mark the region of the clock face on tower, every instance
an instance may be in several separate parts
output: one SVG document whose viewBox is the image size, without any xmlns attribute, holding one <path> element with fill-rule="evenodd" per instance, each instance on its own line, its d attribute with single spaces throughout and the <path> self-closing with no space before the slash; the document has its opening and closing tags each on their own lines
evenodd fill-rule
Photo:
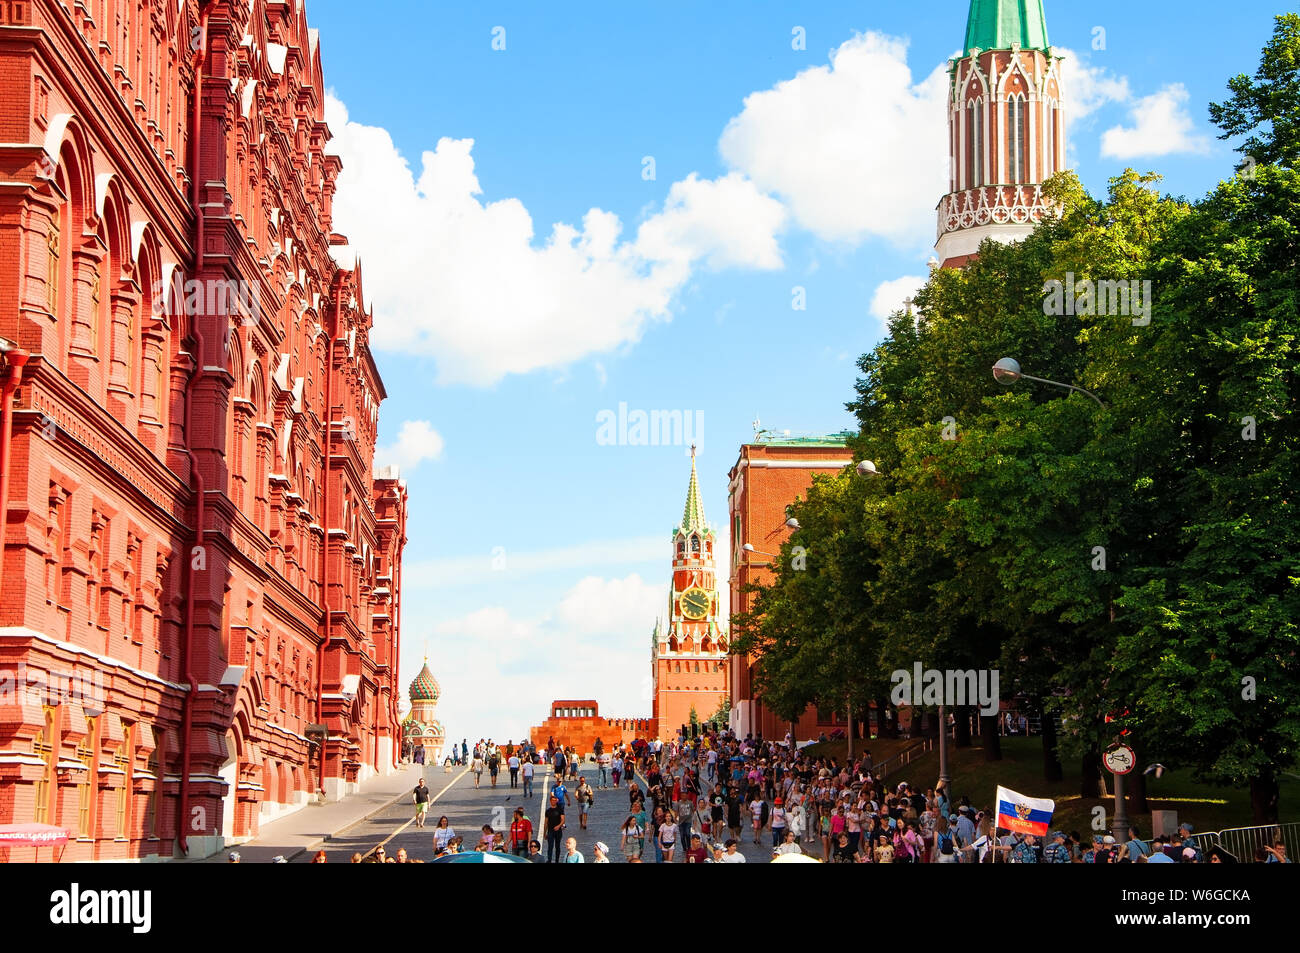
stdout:
<svg viewBox="0 0 1300 953">
<path fill-rule="evenodd" d="M 708 613 L 710 606 L 709 594 L 703 589 L 696 586 L 687 590 L 681 597 L 681 604 L 683 615 L 692 620 L 699 620 L 704 618 Z"/>
</svg>

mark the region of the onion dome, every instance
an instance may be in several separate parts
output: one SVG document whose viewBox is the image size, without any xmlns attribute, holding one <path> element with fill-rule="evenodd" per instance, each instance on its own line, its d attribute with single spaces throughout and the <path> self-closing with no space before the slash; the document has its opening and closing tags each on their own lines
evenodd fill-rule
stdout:
<svg viewBox="0 0 1300 953">
<path fill-rule="evenodd" d="M 409 697 L 412 702 L 436 702 L 440 694 L 440 686 L 428 668 L 427 660 L 421 671 L 409 686 Z"/>
</svg>

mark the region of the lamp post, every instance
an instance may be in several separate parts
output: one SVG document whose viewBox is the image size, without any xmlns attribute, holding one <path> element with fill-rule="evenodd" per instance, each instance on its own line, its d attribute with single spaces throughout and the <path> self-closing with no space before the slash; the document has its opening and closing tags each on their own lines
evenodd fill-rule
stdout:
<svg viewBox="0 0 1300 953">
<path fill-rule="evenodd" d="M 1097 395 L 1077 386 L 1024 374 L 1018 361 L 1007 356 L 998 360 L 992 368 L 994 379 L 1007 386 L 1023 379 L 1078 392 L 1088 396 L 1104 409 L 1106 405 Z M 1123 844 L 1127 841 L 1129 823 L 1127 813 L 1124 779 L 1124 775 L 1112 772 L 1114 787 L 1115 809 L 1112 827 L 1115 831 L 1116 843 Z"/>
</svg>

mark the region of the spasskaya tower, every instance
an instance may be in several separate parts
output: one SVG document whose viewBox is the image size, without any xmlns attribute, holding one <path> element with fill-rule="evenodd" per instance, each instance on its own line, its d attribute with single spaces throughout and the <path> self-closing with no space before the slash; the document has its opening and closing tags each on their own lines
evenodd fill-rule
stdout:
<svg viewBox="0 0 1300 953">
<path fill-rule="evenodd" d="M 660 738 L 671 739 L 683 725 L 690 725 L 692 709 L 701 723 L 708 721 L 728 696 L 727 638 L 719 623 L 720 602 L 714 565 L 716 534 L 706 522 L 698 483 L 693 446 L 691 472 L 683 519 L 672 535 L 673 557 L 667 631 L 659 621 L 655 628 L 652 659 L 654 687 L 653 714 Z"/>
</svg>

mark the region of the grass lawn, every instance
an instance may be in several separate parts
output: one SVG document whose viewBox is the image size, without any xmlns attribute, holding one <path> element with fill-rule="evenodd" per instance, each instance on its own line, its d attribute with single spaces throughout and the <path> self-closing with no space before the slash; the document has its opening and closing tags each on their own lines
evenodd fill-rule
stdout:
<svg viewBox="0 0 1300 953">
<path fill-rule="evenodd" d="M 1083 799 L 1079 795 L 1081 777 L 1079 761 L 1063 763 L 1065 779 L 1051 783 L 1043 781 L 1041 738 L 1002 737 L 1002 761 L 985 762 L 982 747 L 950 748 L 950 768 L 954 798 L 965 794 L 978 809 L 991 808 L 998 784 L 1030 797 L 1049 797 L 1057 802 L 1052 826 L 1088 834 L 1092 829 L 1093 807 L 1104 806 L 1108 823 L 1113 811 L 1113 797 Z M 1194 781 L 1190 769 L 1167 771 L 1161 779 L 1146 776 L 1148 805 L 1153 810 L 1176 810 L 1179 822 L 1190 822 L 1197 831 L 1212 831 L 1253 825 L 1249 790 L 1214 786 Z M 894 784 L 905 780 L 923 788 L 933 787 L 938 777 L 938 749 L 920 756 L 888 779 Z M 1281 783 L 1280 821 L 1300 820 L 1300 781 L 1286 776 Z M 1137 823 L 1142 834 L 1149 837 L 1151 830 L 1150 814 L 1134 814 L 1130 798 L 1130 820 Z M 1103 778 L 1107 792 L 1112 792 L 1113 777 L 1103 769 Z"/>
</svg>

